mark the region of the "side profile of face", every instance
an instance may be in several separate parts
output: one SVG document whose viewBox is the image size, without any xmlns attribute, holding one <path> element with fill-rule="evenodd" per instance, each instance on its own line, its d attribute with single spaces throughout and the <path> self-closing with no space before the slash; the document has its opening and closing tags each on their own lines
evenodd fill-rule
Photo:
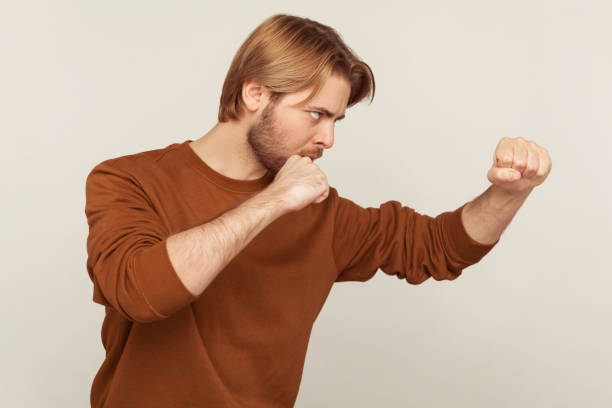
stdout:
<svg viewBox="0 0 612 408">
<path fill-rule="evenodd" d="M 318 93 L 309 103 L 302 107 L 292 106 L 302 101 L 310 94 L 312 88 L 284 95 L 281 99 L 267 104 L 256 122 L 249 130 L 247 136 L 248 141 L 255 155 L 261 163 L 269 172 L 276 174 L 291 155 L 309 156 L 314 160 L 322 156 L 324 149 L 332 148 L 334 140 L 334 129 L 336 121 L 343 119 L 350 94 L 350 85 L 347 79 L 339 75 L 332 75 L 324 84 Z"/>
</svg>

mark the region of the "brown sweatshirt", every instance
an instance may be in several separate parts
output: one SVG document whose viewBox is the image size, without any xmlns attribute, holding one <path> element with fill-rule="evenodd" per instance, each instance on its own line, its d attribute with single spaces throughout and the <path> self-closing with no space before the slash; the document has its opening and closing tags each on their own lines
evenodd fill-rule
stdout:
<svg viewBox="0 0 612 408">
<path fill-rule="evenodd" d="M 469 238 L 459 217 L 463 206 L 433 218 L 401 205 L 398 201 L 388 201 L 375 208 L 364 208 L 338 194 L 332 186 L 327 200 L 281 216 L 264 229 L 224 268 L 199 297 L 193 296 L 180 281 L 168 257 L 166 237 L 206 222 L 270 184 L 274 178 L 269 173 L 257 180 L 235 180 L 216 172 L 200 159 L 187 140 L 162 148 L 106 160 L 96 165 L 87 176 L 85 213 L 89 227 L 87 269 L 93 284 L 93 301 L 106 307 L 101 337 L 107 355 L 92 382 L 91 407 L 181 407 L 292 407 L 297 397 L 311 329 L 335 281 L 368 281 L 379 270 L 416 285 L 432 277 L 436 280 L 454 280 L 464 268 L 478 261 L 498 243 L 483 245 Z"/>
</svg>

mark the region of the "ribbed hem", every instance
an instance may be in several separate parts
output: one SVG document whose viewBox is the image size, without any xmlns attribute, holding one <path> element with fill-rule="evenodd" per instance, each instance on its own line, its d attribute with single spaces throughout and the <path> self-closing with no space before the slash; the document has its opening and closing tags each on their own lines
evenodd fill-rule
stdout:
<svg viewBox="0 0 612 408">
<path fill-rule="evenodd" d="M 138 283 L 147 301 L 153 312 L 157 314 L 159 318 L 165 318 L 185 307 L 197 299 L 184 285 L 180 279 L 171 263 L 166 247 L 167 239 L 164 240 L 138 253 L 135 258 L 135 270 L 140 272 L 144 275 L 138 277 Z"/>
</svg>

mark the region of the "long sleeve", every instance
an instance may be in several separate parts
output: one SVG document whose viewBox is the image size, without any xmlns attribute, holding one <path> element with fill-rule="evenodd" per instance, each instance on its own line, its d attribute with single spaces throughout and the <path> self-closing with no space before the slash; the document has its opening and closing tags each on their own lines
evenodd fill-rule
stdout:
<svg viewBox="0 0 612 408">
<path fill-rule="evenodd" d="M 194 301 L 196 297 L 187 290 L 180 280 L 170 261 L 166 246 L 166 239 L 169 234 L 147 196 L 144 190 L 133 176 L 111 164 L 111 159 L 96 165 L 89 174 L 86 181 L 86 201 L 85 212 L 89 228 L 87 243 L 87 269 L 94 286 L 93 298 L 94 302 L 111 307 L 116 310 L 127 320 L 146 323 L 166 318 Z"/>
<path fill-rule="evenodd" d="M 337 200 L 334 230 L 333 250 L 338 271 L 336 282 L 347 281 L 366 281 L 373 277 L 378 269 L 389 275 L 396 275 L 398 279 L 403 279 L 412 284 L 419 284 L 432 277 L 436 280 L 454 280 L 462 273 L 462 269 L 477 262 L 493 248 L 499 240 L 489 246 L 475 241 L 468 235 L 461 220 L 461 212 L 465 204 L 455 210 L 442 213 L 435 218 L 418 212 L 394 200 L 383 203 L 377 208 L 370 207 L 364 208 L 348 199 L 341 197 L 333 190 L 333 199 Z"/>
</svg>

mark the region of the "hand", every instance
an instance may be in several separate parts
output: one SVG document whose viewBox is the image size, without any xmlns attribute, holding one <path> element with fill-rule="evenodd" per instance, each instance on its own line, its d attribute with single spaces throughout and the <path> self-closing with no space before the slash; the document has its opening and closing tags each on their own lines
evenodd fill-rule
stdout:
<svg viewBox="0 0 612 408">
<path fill-rule="evenodd" d="M 494 153 L 493 164 L 487 175 L 488 180 L 495 185 L 511 193 L 528 192 L 541 183 L 546 179 L 552 167 L 552 163 L 549 155 L 546 149 L 538 145 L 532 141 L 528 141 L 520 137 L 516 138 L 510 138 L 504 137 L 499 142 Z"/>
<path fill-rule="evenodd" d="M 276 175 L 273 182 L 266 188 L 266 192 L 272 195 L 272 199 L 282 202 L 285 210 L 289 212 L 299 210 L 311 203 L 319 203 L 326 199 L 329 193 L 329 186 L 326 176 L 309 156 L 292 155 L 287 160 L 283 166 Z"/>
</svg>

